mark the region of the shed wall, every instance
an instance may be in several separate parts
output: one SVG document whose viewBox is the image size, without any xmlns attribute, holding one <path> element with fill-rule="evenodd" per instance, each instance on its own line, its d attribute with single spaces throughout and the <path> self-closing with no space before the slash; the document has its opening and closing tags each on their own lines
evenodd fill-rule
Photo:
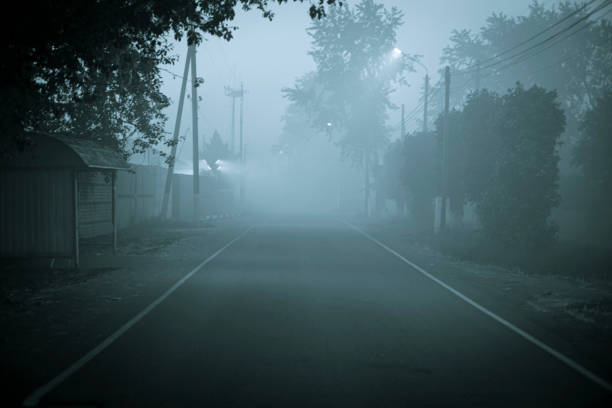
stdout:
<svg viewBox="0 0 612 408">
<path fill-rule="evenodd" d="M 87 238 L 112 233 L 112 173 L 109 171 L 87 171 L 78 173 L 79 189 L 79 238 Z"/>
<path fill-rule="evenodd" d="M 160 167 L 148 166 L 134 166 L 132 172 L 120 171 L 117 174 L 117 220 L 119 229 L 143 222 L 153 218 L 159 216 L 164 188 L 166 170 Z"/>
<path fill-rule="evenodd" d="M 201 217 L 233 212 L 235 210 L 234 195 L 234 191 L 230 185 L 223 186 L 211 175 L 200 175 L 199 179 L 200 183 L 200 206 L 199 213 Z M 193 175 L 174 174 L 172 186 L 172 210 L 170 213 L 172 218 L 191 221 L 193 218 Z"/>
<path fill-rule="evenodd" d="M 73 245 L 74 233 L 74 187 L 71 171 L 61 169 L 40 171 L 39 169 L 0 169 L 0 257 L 29 257 L 33 256 L 66 257 L 72 257 L 74 249 Z"/>
</svg>

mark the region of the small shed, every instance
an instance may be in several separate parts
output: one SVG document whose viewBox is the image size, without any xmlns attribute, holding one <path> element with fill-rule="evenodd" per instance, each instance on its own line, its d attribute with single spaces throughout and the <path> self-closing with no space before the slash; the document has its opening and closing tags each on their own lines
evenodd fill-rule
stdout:
<svg viewBox="0 0 612 408">
<path fill-rule="evenodd" d="M 0 257 L 28 259 L 37 258 L 65 258 L 73 260 L 75 268 L 79 266 L 79 238 L 112 233 L 113 249 L 116 249 L 116 174 L 118 170 L 129 170 L 129 165 L 120 154 L 89 140 L 67 139 L 40 134 L 31 136 L 32 145 L 23 152 L 0 162 Z"/>
</svg>

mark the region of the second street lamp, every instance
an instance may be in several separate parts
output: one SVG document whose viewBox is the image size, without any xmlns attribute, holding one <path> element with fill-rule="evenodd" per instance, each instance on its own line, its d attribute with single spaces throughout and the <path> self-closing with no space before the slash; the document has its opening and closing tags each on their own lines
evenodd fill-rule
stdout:
<svg viewBox="0 0 612 408">
<path fill-rule="evenodd" d="M 411 61 L 415 63 L 424 69 L 426 74 L 425 79 L 424 89 L 423 104 L 423 132 L 426 133 L 428 132 L 428 109 L 429 87 L 429 71 L 427 67 L 416 58 L 412 57 L 409 57 Z M 393 57 L 397 58 L 403 54 L 402 50 L 396 47 L 392 52 Z M 402 122 L 404 119 L 402 116 Z"/>
</svg>

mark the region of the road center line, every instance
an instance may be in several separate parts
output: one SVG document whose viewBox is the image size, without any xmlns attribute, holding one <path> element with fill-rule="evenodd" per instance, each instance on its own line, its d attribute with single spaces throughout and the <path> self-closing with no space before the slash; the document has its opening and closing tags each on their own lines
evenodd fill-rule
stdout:
<svg viewBox="0 0 612 408">
<path fill-rule="evenodd" d="M 349 227 L 358 233 L 362 235 L 401 260 L 423 275 L 452 293 L 464 301 L 496 321 L 533 344 L 562 362 L 577 372 L 603 388 L 609 392 L 612 392 L 612 384 L 600 377 L 570 358 L 539 340 L 486 308 L 434 276 L 421 267 L 407 259 L 396 251 L 392 249 L 361 229 L 348 222 L 342 221 Z"/>
<path fill-rule="evenodd" d="M 57 387 L 64 381 L 71 376 L 91 360 L 108 347 L 143 318 L 194 275 L 229 247 L 248 233 L 254 227 L 251 226 L 212 254 L 187 274 L 168 289 L 160 296 L 103 341 L 94 348 L 47 383 L 38 388 L 25 398 L 22 404 L 25 407 L 33 407 L 37 406 L 43 397 Z"/>
</svg>

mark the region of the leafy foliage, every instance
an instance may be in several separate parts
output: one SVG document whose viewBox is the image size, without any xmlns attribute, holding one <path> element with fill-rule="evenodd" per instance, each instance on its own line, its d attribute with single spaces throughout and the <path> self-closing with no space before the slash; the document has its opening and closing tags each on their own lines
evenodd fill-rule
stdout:
<svg viewBox="0 0 612 408">
<path fill-rule="evenodd" d="M 363 157 L 363 151 L 372 151 L 386 144 L 388 132 L 385 126 L 388 109 L 394 108 L 389 99 L 393 84 L 401 82 L 403 73 L 410 68 L 410 57 L 404 54 L 393 56 L 392 51 L 396 38 L 396 32 L 402 21 L 402 13 L 395 8 L 389 10 L 372 0 L 362 0 L 353 7 L 331 8 L 326 18 L 314 21 L 308 32 L 312 39 L 311 55 L 317 67 L 315 71 L 298 79 L 294 88 L 284 90 L 286 96 L 305 110 L 311 119 L 314 127 L 322 130 L 331 123 L 334 128 L 334 134 L 340 135 L 339 143 L 346 153 Z"/>
<path fill-rule="evenodd" d="M 377 173 L 378 179 L 376 182 L 380 189 L 379 193 L 383 193 L 384 197 L 392 199 L 396 201 L 398 208 L 404 208 L 406 197 L 406 189 L 403 180 L 400 178 L 403 173 L 405 165 L 403 142 L 398 140 L 389 145 L 384 153 L 382 169 Z"/>
<path fill-rule="evenodd" d="M 466 200 L 467 192 L 466 193 L 467 184 L 470 182 L 467 174 L 468 158 L 468 146 L 464 136 L 464 122 L 462 112 L 455 110 L 449 112 L 449 134 L 446 136 L 443 147 L 442 132 L 443 123 L 441 115 L 436 121 L 436 132 L 434 136 L 437 142 L 437 147 L 438 157 L 435 163 L 440 163 L 440 175 L 444 171 L 441 166 L 443 154 L 446 158 L 446 186 L 445 184 L 446 195 L 450 200 L 450 210 L 457 219 L 461 219 L 463 212 L 463 206 Z M 443 187 L 441 179 L 438 185 L 438 196 L 441 196 Z"/>
<path fill-rule="evenodd" d="M 495 242 L 515 248 L 538 248 L 552 241 L 557 230 L 549 221 L 550 211 L 559 203 L 558 186 L 558 143 L 565 126 L 565 116 L 558 103 L 556 93 L 534 86 L 526 90 L 520 84 L 501 97 L 487 91 L 471 94 L 461 114 L 457 137 L 463 138 L 466 148 L 464 179 L 467 198 L 475 203 L 485 236 Z"/>
<path fill-rule="evenodd" d="M 612 87 L 612 23 L 608 17 L 609 3 L 601 1 L 562 1 L 548 7 L 541 1 L 533 1 L 526 16 L 510 17 L 501 13 L 491 15 L 479 31 L 461 30 L 453 32 L 450 45 L 445 48 L 442 62 L 449 64 L 454 74 L 453 79 L 467 84 L 450 95 L 455 105 L 463 104 L 467 95 L 475 88 L 479 79 L 481 88 L 487 88 L 500 94 L 519 80 L 528 87 L 535 85 L 548 89 L 555 89 L 565 113 L 567 122 L 562 144 L 558 147 L 562 180 L 562 208 L 569 218 L 567 231 L 574 229 L 570 220 L 576 217 L 583 223 L 587 221 L 593 233 L 591 237 L 584 236 L 580 239 L 603 238 L 610 239 L 611 227 L 600 219 L 605 218 L 609 207 L 605 203 L 610 201 L 601 184 L 609 171 L 603 163 L 607 144 L 604 137 L 594 135 L 605 134 L 604 113 L 598 116 L 594 113 L 602 108 L 598 106 Z M 574 25 L 574 28 L 542 47 L 537 47 L 524 58 L 515 58 L 508 62 L 496 64 L 496 62 L 549 36 Z M 512 53 L 499 54 L 528 40 L 554 24 L 558 24 L 536 40 L 514 49 Z M 580 21 L 599 6 L 608 7 L 586 20 Z M 571 163 L 583 169 L 581 181 L 572 167 Z M 470 148 L 478 148 L 487 144 L 484 138 L 480 143 Z M 475 69 L 476 64 L 484 62 L 481 70 Z M 487 126 L 487 121 L 480 121 L 478 126 Z M 591 164 L 590 155 L 595 158 Z M 599 130 L 592 129 L 599 126 Z"/>
<path fill-rule="evenodd" d="M 409 207 L 416 222 L 419 232 L 431 232 L 433 227 L 433 201 L 439 190 L 440 162 L 440 152 L 433 133 L 418 132 L 405 138 L 404 149 L 405 164 L 401 178 L 408 191 L 410 199 Z"/>
<path fill-rule="evenodd" d="M 314 129 L 312 126 L 308 116 L 303 107 L 295 103 L 290 103 L 282 117 L 283 126 L 280 139 L 280 144 L 285 151 L 292 152 L 299 148 L 300 144 L 308 141 L 315 134 L 320 133 L 320 129 Z M 331 136 L 331 131 L 330 127 L 327 127 L 328 135 Z"/>
<path fill-rule="evenodd" d="M 482 232 L 488 242 L 514 249 L 540 248 L 554 240 L 556 229 L 549 219 L 552 208 L 558 204 L 558 144 L 565 125 L 565 116 L 559 105 L 556 94 L 536 86 L 526 89 L 519 84 L 502 96 L 486 90 L 469 95 L 462 111 L 456 110 L 449 114 L 449 133 L 446 139 L 446 164 L 447 168 L 446 193 L 451 199 L 451 207 L 459 216 L 465 200 L 474 203 L 479 216 Z M 442 166 L 441 120 L 437 121 L 437 133 L 417 133 L 407 137 L 402 148 L 392 144 L 395 151 L 386 154 L 390 159 L 401 152 L 404 162 L 399 175 L 412 200 L 410 207 L 416 220 L 427 220 L 424 228 L 432 225 L 431 211 L 433 198 L 440 194 Z M 397 169 L 394 158 L 388 165 Z"/>
<path fill-rule="evenodd" d="M 0 151 L 6 153 L 27 146 L 30 131 L 93 139 L 124 152 L 139 152 L 148 146 L 163 142 L 165 118 L 161 110 L 170 103 L 162 92 L 158 65 L 174 62 L 167 36 L 172 33 L 178 41 L 186 35 L 190 44 L 198 44 L 207 34 L 230 40 L 236 27 L 231 25 L 237 7 L 260 10 L 266 19 L 274 17 L 269 7 L 271 3 L 286 3 L 290 0 L 106 0 L 92 1 L 59 0 L 39 2 L 16 2 L 0 31 L 0 39 L 4 53 L 0 66 L 3 75 L 0 79 L 0 131 L 2 135 Z M 318 0 L 311 3 L 310 14 L 314 18 L 325 15 L 325 4 L 334 4 L 336 0 Z M 135 136 L 131 143 L 128 136 Z"/>
<path fill-rule="evenodd" d="M 215 130 L 209 142 L 205 143 L 203 150 L 201 153 L 201 157 L 203 157 L 211 168 L 216 171 L 219 168 L 218 161 L 219 160 L 231 159 L 231 152 L 229 147 L 227 143 L 223 142 L 222 138 L 217 130 Z"/>
<path fill-rule="evenodd" d="M 581 126 L 582 138 L 575 151 L 574 158 L 574 163 L 581 167 L 588 178 L 597 184 L 602 190 L 612 191 L 612 161 L 610 160 L 612 156 L 612 122 L 612 91 L 608 90 L 603 96 L 598 99 L 593 109 L 587 111 L 583 118 Z"/>
<path fill-rule="evenodd" d="M 481 87 L 503 92 L 518 81 L 530 86 L 536 84 L 547 89 L 556 89 L 561 100 L 573 116 L 577 116 L 591 105 L 603 89 L 609 89 L 612 85 L 612 55 L 609 48 L 612 43 L 612 23 L 607 19 L 601 19 L 596 22 L 586 22 L 576 26 L 575 33 L 562 41 L 551 42 L 549 47 L 535 50 L 529 59 L 516 58 L 509 63 L 492 65 L 497 61 L 514 53 L 502 54 L 565 18 L 564 22 L 537 39 L 539 40 L 576 23 L 588 13 L 590 8 L 584 6 L 584 2 L 563 1 L 547 9 L 543 3 L 533 0 L 527 16 L 510 17 L 502 13 L 493 13 L 478 33 L 467 30 L 455 30 L 450 39 L 451 44 L 444 49 L 442 62 L 448 64 L 458 74 L 464 70 L 471 71 L 467 77 L 461 75 L 461 80 L 470 79 L 470 84 L 459 97 L 463 97 L 474 87 L 479 76 Z M 516 48 L 514 52 L 524 49 L 538 41 L 531 41 L 523 47 Z M 484 62 L 480 71 L 474 69 L 479 62 Z"/>
<path fill-rule="evenodd" d="M 589 226 L 596 237 L 612 242 L 612 207 L 610 203 L 612 199 L 612 91 L 609 90 L 597 100 L 594 107 L 586 112 L 581 123 L 581 139 L 574 152 L 573 162 L 580 167 L 584 175 L 583 182 L 587 188 L 583 193 L 583 200 L 587 203 L 586 208 L 589 215 L 588 220 Z"/>
</svg>

